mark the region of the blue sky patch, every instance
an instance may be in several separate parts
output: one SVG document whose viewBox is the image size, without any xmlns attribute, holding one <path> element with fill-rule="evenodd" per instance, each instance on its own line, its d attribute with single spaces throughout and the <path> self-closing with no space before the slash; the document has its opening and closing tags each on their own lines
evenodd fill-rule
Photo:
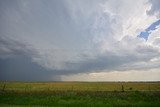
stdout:
<svg viewBox="0 0 160 107">
<path fill-rule="evenodd" d="M 146 27 L 145 31 L 142 31 L 138 36 L 138 37 L 143 38 L 147 41 L 149 36 L 151 33 L 151 31 L 156 30 L 158 25 L 160 25 L 160 18 L 159 20 L 153 23 L 147 28 Z"/>
</svg>

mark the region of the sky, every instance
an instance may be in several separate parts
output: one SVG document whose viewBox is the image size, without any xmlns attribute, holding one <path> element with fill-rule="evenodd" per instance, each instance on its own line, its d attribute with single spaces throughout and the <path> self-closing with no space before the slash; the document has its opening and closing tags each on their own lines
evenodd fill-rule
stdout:
<svg viewBox="0 0 160 107">
<path fill-rule="evenodd" d="M 7 81 L 160 81 L 160 0 L 0 0 L 0 80 Z"/>
</svg>

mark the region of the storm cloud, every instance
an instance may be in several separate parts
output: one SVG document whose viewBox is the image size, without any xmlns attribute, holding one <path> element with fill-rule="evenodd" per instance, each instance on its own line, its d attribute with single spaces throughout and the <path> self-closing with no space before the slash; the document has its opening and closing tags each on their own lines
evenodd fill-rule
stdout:
<svg viewBox="0 0 160 107">
<path fill-rule="evenodd" d="M 131 0 L 127 1 L 121 0 L 118 1 L 114 0 L 74 0 L 49 0 L 45 1 L 41 0 L 29 0 L 25 1 L 21 0 L 1 0 L 0 3 L 0 66 L 0 80 L 35 81 L 48 81 L 53 80 L 60 81 L 62 75 L 70 75 L 94 73 L 109 72 L 119 71 L 122 72 L 135 70 L 140 72 L 144 70 L 160 69 L 160 55 L 159 36 L 158 32 L 160 31 L 159 24 L 151 28 L 158 19 L 159 9 L 158 5 L 155 5 L 158 0 L 148 0 L 150 1 L 142 0 Z M 136 37 L 142 32 L 147 29 L 148 32 L 147 41 L 142 38 Z M 141 7 L 141 10 L 140 10 L 136 7 Z M 152 31 L 150 35 L 150 27 Z"/>
<path fill-rule="evenodd" d="M 57 80 L 57 81 L 61 79 L 57 76 L 59 75 L 53 75 L 53 71 L 49 70 L 46 69 L 34 62 L 33 63 L 32 56 L 33 58 L 36 54 L 36 51 L 30 47 L 29 46 L 29 45 L 22 43 L 18 41 L 3 37 L 3 38 L 0 39 L 0 57 L 1 55 L 0 62 L 0 80 L 20 81 L 42 81 Z"/>
</svg>

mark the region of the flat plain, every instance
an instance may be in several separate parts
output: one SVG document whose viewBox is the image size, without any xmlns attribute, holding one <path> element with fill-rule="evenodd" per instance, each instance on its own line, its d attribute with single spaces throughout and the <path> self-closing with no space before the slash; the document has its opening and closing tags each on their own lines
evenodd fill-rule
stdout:
<svg viewBox="0 0 160 107">
<path fill-rule="evenodd" d="M 49 106 L 54 107 L 117 107 L 121 106 L 130 107 L 142 107 L 155 107 L 160 106 L 160 82 L 0 82 L 0 106 L 5 107 L 22 107 L 20 106 L 29 107 Z"/>
</svg>

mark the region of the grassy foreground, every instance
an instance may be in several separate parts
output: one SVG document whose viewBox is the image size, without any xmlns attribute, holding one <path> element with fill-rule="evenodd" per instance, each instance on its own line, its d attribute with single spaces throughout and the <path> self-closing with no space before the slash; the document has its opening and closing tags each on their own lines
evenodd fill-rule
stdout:
<svg viewBox="0 0 160 107">
<path fill-rule="evenodd" d="M 1 90 L 0 93 L 0 106 L 3 107 L 22 107 L 20 106 L 29 107 L 49 106 L 54 107 L 120 107 L 118 106 L 127 107 L 156 107 L 160 106 L 160 84 L 159 82 L 151 83 L 136 83 L 138 82 L 133 83 L 129 82 L 130 83 L 120 82 L 91 82 L 93 83 L 87 82 L 57 82 L 39 83 L 35 83 L 13 82 L 1 82 L 0 85 Z M 122 86 L 122 84 L 124 88 L 124 92 L 122 92 Z"/>
</svg>

